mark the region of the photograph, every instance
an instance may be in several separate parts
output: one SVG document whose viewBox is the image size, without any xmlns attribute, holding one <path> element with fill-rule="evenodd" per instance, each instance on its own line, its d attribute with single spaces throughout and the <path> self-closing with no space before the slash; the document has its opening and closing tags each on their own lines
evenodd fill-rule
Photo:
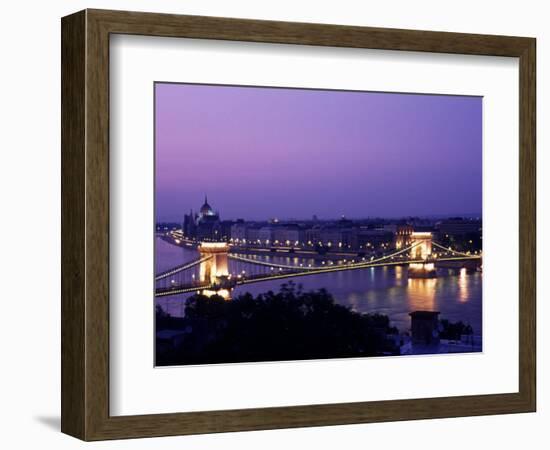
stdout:
<svg viewBox="0 0 550 450">
<path fill-rule="evenodd" d="M 482 97 L 429 94 L 155 82 L 154 86 L 155 174 L 155 299 L 155 366 L 168 366 L 482 352 Z"/>
<path fill-rule="evenodd" d="M 550 91 L 550 43 L 546 3 L 529 0 L 510 7 L 494 0 L 449 9 L 434 0 L 382 2 L 212 1 L 192 2 L 65 1 L 4 3 L 1 28 L 5 69 L 0 72 L 3 110 L 2 193 L 3 317 L 2 428 L 0 449 L 84 450 L 87 442 L 98 442 L 92 450 L 258 450 L 366 448 L 425 450 L 434 445 L 449 449 L 538 449 L 549 439 L 550 391 L 543 386 L 550 375 L 550 334 L 544 325 L 550 283 L 550 239 L 544 239 L 549 226 L 550 154 L 535 149 L 549 147 Z"/>
</svg>

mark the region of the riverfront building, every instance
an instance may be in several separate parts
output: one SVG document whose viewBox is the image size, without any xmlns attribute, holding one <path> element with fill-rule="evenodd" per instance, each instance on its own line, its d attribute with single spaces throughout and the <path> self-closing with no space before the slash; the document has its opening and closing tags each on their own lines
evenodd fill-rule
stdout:
<svg viewBox="0 0 550 450">
<path fill-rule="evenodd" d="M 439 228 L 440 234 L 450 236 L 464 236 L 464 235 L 480 233 L 481 231 L 481 222 L 478 220 L 469 220 L 467 219 L 458 218 L 454 219 L 445 220 L 439 223 Z"/>
<path fill-rule="evenodd" d="M 209 205 L 207 197 L 205 195 L 205 200 L 198 213 L 194 214 L 192 210 L 184 216 L 183 227 L 183 232 L 185 236 L 201 241 L 206 240 L 218 240 L 223 238 L 223 229 L 220 219 L 219 213 L 214 211 L 212 207 Z"/>
<path fill-rule="evenodd" d="M 335 220 L 320 220 L 316 217 L 310 220 L 287 220 L 273 219 L 262 221 L 249 221 L 242 219 L 221 221 L 219 213 L 212 208 L 205 195 L 204 202 L 196 214 L 192 210 L 184 216 L 182 231 L 185 238 L 194 241 L 212 241 L 223 242 L 242 247 L 266 249 L 285 248 L 290 251 L 297 250 L 306 250 L 323 253 L 350 252 L 362 255 L 384 253 L 392 249 L 401 249 L 410 245 L 412 230 L 430 233 L 434 233 L 438 241 L 454 248 L 473 251 L 481 249 L 481 221 L 457 218 L 443 220 L 411 218 L 403 219 L 369 219 L 351 220 L 345 217 Z"/>
</svg>

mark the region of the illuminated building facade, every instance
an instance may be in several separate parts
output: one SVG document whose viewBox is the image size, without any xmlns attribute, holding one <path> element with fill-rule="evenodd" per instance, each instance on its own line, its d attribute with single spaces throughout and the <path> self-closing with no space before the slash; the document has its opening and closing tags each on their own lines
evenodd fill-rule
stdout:
<svg viewBox="0 0 550 450">
<path fill-rule="evenodd" d="M 411 236 L 413 232 L 413 227 L 409 225 L 404 225 L 396 227 L 394 238 L 394 245 L 396 250 L 400 250 L 408 247 L 411 243 Z"/>
<path fill-rule="evenodd" d="M 207 197 L 205 195 L 205 200 L 198 213 L 194 214 L 192 210 L 184 216 L 183 228 L 183 232 L 186 237 L 202 241 L 215 241 L 223 238 L 223 228 L 220 219 L 219 213 L 214 211 L 212 207 L 209 205 Z"/>
</svg>

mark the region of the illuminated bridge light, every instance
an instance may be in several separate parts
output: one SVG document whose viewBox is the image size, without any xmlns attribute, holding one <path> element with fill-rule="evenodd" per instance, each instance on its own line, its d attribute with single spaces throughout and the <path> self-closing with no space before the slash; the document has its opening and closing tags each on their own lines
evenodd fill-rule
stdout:
<svg viewBox="0 0 550 450">
<path fill-rule="evenodd" d="M 435 267 L 433 263 L 429 263 L 418 253 L 414 253 L 415 259 L 409 252 L 422 243 L 417 243 L 391 254 L 382 256 L 376 259 L 373 255 L 367 263 L 363 257 L 361 263 L 353 259 L 345 264 L 339 259 L 336 266 L 332 260 L 321 261 L 321 267 L 310 264 L 303 268 L 303 263 L 298 266 L 291 266 L 279 265 L 259 260 L 255 255 L 253 259 L 244 258 L 239 255 L 228 255 L 229 257 L 252 264 L 270 266 L 270 272 L 264 274 L 252 275 L 247 278 L 238 274 L 236 284 L 247 284 L 270 280 L 297 277 L 339 271 L 370 268 L 394 266 L 403 264 L 419 265 L 433 271 Z M 198 286 L 194 280 L 192 285 L 181 285 L 173 284 L 170 288 L 158 287 L 155 292 L 155 296 L 164 296 L 184 293 L 197 292 L 197 288 L 201 292 L 219 292 L 223 287 L 217 280 L 213 283 L 202 283 Z M 440 261 L 481 260 L 481 255 L 475 255 L 453 251 L 453 256 L 439 258 Z M 187 266 L 180 266 L 166 273 L 170 274 L 196 265 L 201 260 L 190 262 Z M 434 246 L 444 249 L 440 244 L 433 242 Z M 210 245 L 220 245 L 220 243 L 211 242 Z M 395 256 L 400 256 L 399 260 L 395 261 Z M 273 273 L 273 269 L 278 269 L 278 273 Z M 221 272 L 217 270 L 218 275 L 222 276 Z M 192 274 L 193 281 L 196 275 Z M 219 251 L 226 254 L 223 249 Z M 243 274 L 247 272 L 243 270 Z"/>
</svg>

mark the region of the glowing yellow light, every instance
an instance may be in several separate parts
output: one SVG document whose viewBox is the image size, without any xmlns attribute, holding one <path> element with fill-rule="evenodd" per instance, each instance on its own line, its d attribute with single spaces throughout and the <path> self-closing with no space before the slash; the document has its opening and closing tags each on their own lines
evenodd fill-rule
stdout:
<svg viewBox="0 0 550 450">
<path fill-rule="evenodd" d="M 428 237 L 432 237 L 432 233 L 430 232 L 412 232 L 411 235 L 411 237 L 417 237 L 421 238 L 422 237 L 426 238 Z"/>
<path fill-rule="evenodd" d="M 200 248 L 205 250 L 212 249 L 226 249 L 228 248 L 228 244 L 224 242 L 203 242 L 200 244 Z"/>
</svg>

